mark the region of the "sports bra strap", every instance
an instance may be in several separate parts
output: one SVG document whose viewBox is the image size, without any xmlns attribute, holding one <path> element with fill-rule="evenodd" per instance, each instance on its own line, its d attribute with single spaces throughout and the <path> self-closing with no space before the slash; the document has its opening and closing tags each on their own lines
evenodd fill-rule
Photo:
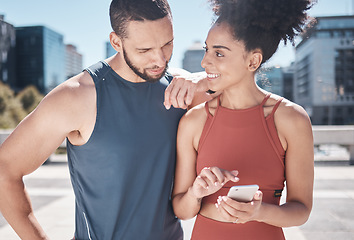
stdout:
<svg viewBox="0 0 354 240">
<path fill-rule="evenodd" d="M 207 100 L 205 103 L 205 110 L 208 116 L 212 116 L 212 115 L 209 110 L 209 105 Z"/>
<path fill-rule="evenodd" d="M 205 108 L 207 115 L 211 116 L 212 118 L 213 116 L 210 112 L 209 108 L 209 104 L 208 100 L 205 104 Z M 221 93 L 218 97 L 217 95 L 217 110 L 219 108 L 220 104 L 220 99 Z"/>
<path fill-rule="evenodd" d="M 284 98 L 281 97 L 277 102 L 274 107 L 271 113 L 271 115 L 274 115 L 275 112 Z"/>
<path fill-rule="evenodd" d="M 264 105 L 270 97 L 271 95 L 271 93 L 268 93 L 264 98 L 260 105 L 263 107 Z M 272 112 L 273 115 L 274 113 L 283 99 L 284 98 L 280 98 L 276 104 Z M 221 102 L 220 98 L 221 96 L 220 94 L 217 98 L 217 109 L 220 105 L 221 107 Z M 208 115 L 212 115 L 211 114 L 209 110 L 208 102 L 206 102 L 205 106 L 206 112 L 207 110 Z"/>
<path fill-rule="evenodd" d="M 220 105 L 221 107 L 221 93 L 217 98 L 217 109 Z"/>
<path fill-rule="evenodd" d="M 271 94 L 272 93 L 268 93 L 265 97 L 261 103 L 262 108 L 263 107 L 267 100 L 270 98 Z"/>
</svg>

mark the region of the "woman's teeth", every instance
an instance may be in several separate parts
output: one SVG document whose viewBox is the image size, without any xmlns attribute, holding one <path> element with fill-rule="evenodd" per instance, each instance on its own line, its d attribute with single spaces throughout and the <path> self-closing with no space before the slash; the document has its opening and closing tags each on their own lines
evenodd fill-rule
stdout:
<svg viewBox="0 0 354 240">
<path fill-rule="evenodd" d="M 207 74 L 207 77 L 210 78 L 216 78 L 220 76 L 220 74 Z"/>
</svg>

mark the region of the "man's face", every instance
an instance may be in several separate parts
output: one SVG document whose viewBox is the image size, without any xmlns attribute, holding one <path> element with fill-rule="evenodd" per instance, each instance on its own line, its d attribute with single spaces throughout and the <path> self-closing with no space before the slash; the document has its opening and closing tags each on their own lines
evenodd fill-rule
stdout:
<svg viewBox="0 0 354 240">
<path fill-rule="evenodd" d="M 155 82 L 165 75 L 167 67 L 172 55 L 173 45 L 173 32 L 172 23 L 170 17 L 166 17 L 155 21 L 145 21 L 141 22 L 137 21 L 133 21 L 128 24 L 127 30 L 128 36 L 122 40 L 123 57 L 126 63 L 132 72 L 144 81 Z"/>
<path fill-rule="evenodd" d="M 141 69 L 137 66 L 134 63 L 130 58 L 125 50 L 123 48 L 123 55 L 126 63 L 129 67 L 136 75 L 145 80 L 148 82 L 152 82 L 150 83 L 156 82 L 164 76 L 166 72 L 168 64 L 168 62 L 166 62 L 166 64 L 162 72 L 159 74 L 152 75 L 148 73 L 148 70 L 156 70 L 156 72 L 161 72 L 159 71 L 163 68 L 158 67 L 157 65 L 151 68 L 145 68 Z"/>
</svg>

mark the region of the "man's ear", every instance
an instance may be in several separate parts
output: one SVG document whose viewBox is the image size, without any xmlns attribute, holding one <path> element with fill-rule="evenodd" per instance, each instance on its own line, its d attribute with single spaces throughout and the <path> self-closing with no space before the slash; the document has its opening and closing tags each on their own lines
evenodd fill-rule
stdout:
<svg viewBox="0 0 354 240">
<path fill-rule="evenodd" d="M 248 69 L 251 71 L 256 71 L 258 69 L 262 62 L 263 58 L 262 51 L 259 49 L 255 49 L 257 50 L 252 51 L 250 58 Z"/>
<path fill-rule="evenodd" d="M 118 52 L 122 52 L 122 41 L 120 37 L 113 31 L 110 34 L 110 42 L 113 48 Z"/>
</svg>

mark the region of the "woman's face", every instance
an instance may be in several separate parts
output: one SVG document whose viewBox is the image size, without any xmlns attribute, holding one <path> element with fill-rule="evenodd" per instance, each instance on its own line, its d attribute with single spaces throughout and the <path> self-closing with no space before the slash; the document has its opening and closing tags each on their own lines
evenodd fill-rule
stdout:
<svg viewBox="0 0 354 240">
<path fill-rule="evenodd" d="M 235 40 L 227 23 L 216 23 L 209 31 L 205 44 L 205 54 L 201 64 L 207 73 L 208 85 L 209 89 L 216 91 L 220 91 L 235 86 L 243 80 L 252 75 L 253 77 L 253 73 L 249 71 L 249 62 L 250 54 L 245 49 L 244 44 L 240 41 Z"/>
</svg>

